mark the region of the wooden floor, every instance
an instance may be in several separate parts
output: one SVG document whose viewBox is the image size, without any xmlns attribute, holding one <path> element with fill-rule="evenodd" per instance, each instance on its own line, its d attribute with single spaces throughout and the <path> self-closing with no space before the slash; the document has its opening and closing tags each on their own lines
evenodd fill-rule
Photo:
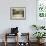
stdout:
<svg viewBox="0 0 46 46">
<path fill-rule="evenodd" d="M 15 41 L 14 43 L 10 42 L 10 44 L 9 42 L 7 46 L 15 46 Z M 32 42 L 31 44 L 30 42 L 30 46 L 37 46 L 37 43 Z M 0 46 L 4 46 L 4 45 L 3 41 L 2 44 L 0 41 Z M 46 43 L 45 43 L 41 46 L 46 46 Z M 25 46 L 25 45 L 24 44 L 24 46 Z"/>
</svg>

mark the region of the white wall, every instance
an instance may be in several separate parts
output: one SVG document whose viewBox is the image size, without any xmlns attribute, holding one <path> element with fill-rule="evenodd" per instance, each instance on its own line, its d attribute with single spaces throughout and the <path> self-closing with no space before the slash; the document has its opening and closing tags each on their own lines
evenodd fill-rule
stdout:
<svg viewBox="0 0 46 46">
<path fill-rule="evenodd" d="M 32 35 L 32 31 L 33 32 L 30 26 L 33 24 L 36 24 L 36 0 L 0 0 L 0 34 L 4 33 L 6 30 L 7 29 L 13 27 L 19 27 L 19 32 L 30 32 L 30 35 Z M 26 20 L 10 20 L 10 8 L 13 7 L 26 7 Z"/>
</svg>

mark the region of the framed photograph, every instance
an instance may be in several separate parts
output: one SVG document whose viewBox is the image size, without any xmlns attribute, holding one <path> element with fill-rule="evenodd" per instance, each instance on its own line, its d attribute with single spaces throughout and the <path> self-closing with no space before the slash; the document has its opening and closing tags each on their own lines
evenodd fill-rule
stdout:
<svg viewBox="0 0 46 46">
<path fill-rule="evenodd" d="M 46 0 L 37 0 L 37 15 L 39 18 L 40 19 L 46 18 Z"/>
<path fill-rule="evenodd" d="M 40 26 L 44 25 L 42 26 L 46 25 L 45 23 L 46 21 L 46 0 L 37 0 L 36 4 L 37 2 L 36 7 L 36 11 L 37 9 L 36 16 L 36 24 L 38 25 L 42 25 Z"/>
<path fill-rule="evenodd" d="M 26 19 L 26 8 L 24 7 L 11 7 L 10 10 L 10 19 L 13 20 L 22 20 Z"/>
</svg>

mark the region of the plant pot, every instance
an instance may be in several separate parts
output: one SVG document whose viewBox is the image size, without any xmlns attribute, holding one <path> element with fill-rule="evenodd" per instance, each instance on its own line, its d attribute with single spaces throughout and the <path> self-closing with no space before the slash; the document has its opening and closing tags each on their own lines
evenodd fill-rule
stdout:
<svg viewBox="0 0 46 46">
<path fill-rule="evenodd" d="M 37 43 L 40 43 L 40 39 L 37 39 Z"/>
<path fill-rule="evenodd" d="M 39 39 L 36 41 L 40 44 L 44 42 L 44 39 Z"/>
</svg>

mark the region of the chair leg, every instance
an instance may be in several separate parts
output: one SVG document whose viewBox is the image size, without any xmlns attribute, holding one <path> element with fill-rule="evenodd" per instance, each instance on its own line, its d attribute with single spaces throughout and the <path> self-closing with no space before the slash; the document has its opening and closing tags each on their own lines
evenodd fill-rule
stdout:
<svg viewBox="0 0 46 46">
<path fill-rule="evenodd" d="M 5 40 L 5 46 L 7 46 L 7 42 Z"/>
<path fill-rule="evenodd" d="M 16 38 L 17 41 L 15 46 L 18 46 L 18 33 L 17 36 L 17 40 Z"/>
<path fill-rule="evenodd" d="M 5 41 L 5 46 L 7 46 L 7 34 L 5 34 L 5 40 L 4 43 Z"/>
</svg>

